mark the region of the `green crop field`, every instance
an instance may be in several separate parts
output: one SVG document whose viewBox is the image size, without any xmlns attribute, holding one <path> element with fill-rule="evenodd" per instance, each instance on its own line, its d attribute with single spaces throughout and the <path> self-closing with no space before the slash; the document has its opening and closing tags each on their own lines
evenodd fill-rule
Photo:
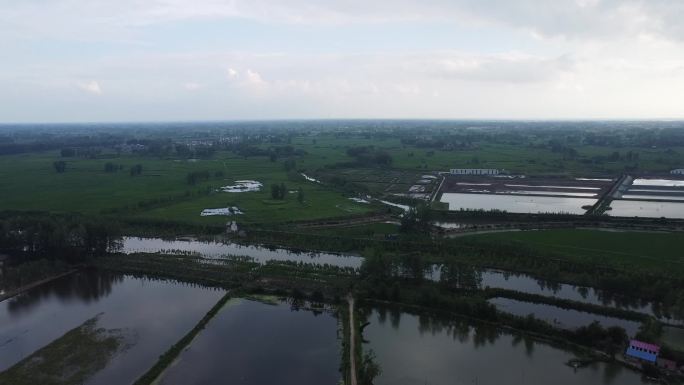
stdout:
<svg viewBox="0 0 684 385">
<path fill-rule="evenodd" d="M 153 155 L 117 154 L 113 148 L 106 147 L 94 157 L 62 157 L 59 150 L 2 155 L 0 163 L 0 210 L 36 210 L 56 212 L 76 212 L 92 215 L 111 215 L 200 223 L 224 223 L 227 217 L 200 217 L 200 212 L 207 208 L 238 207 L 245 213 L 236 217 L 238 221 L 264 223 L 354 215 L 376 210 L 378 206 L 354 203 L 347 198 L 355 192 L 307 181 L 295 170 L 304 171 L 311 176 L 340 177 L 363 187 L 375 196 L 404 193 L 423 173 L 447 170 L 454 167 L 499 168 L 526 174 L 558 174 L 571 176 L 618 175 L 632 162 L 622 158 L 615 161 L 604 161 L 614 151 L 639 151 L 639 169 L 665 170 L 671 165 L 684 160 L 684 148 L 622 148 L 587 146 L 577 146 L 577 157 L 569 159 L 543 145 L 544 141 L 531 141 L 527 144 L 483 140 L 475 141 L 460 149 L 428 148 L 405 143 L 400 136 L 344 135 L 325 131 L 289 136 L 287 145 L 300 152 L 296 155 L 273 160 L 264 155 L 242 156 L 235 151 L 219 150 L 206 159 L 188 159 L 172 152 L 167 155 Z M 349 149 L 367 146 L 391 156 L 391 163 L 382 166 L 353 163 L 358 160 L 348 154 Z M 233 193 L 216 192 L 218 188 L 242 179 L 257 180 L 265 185 L 261 192 Z M 271 185 L 284 183 L 289 191 L 304 190 L 305 203 L 298 202 L 296 194 L 286 194 L 284 201 L 272 202 L 270 194 Z M 192 185 L 187 182 L 188 173 L 208 171 L 211 177 Z M 267 140 L 259 140 L 252 147 L 268 152 L 275 145 Z M 66 171 L 58 174 L 52 164 L 56 161 L 66 161 Z M 107 162 L 122 166 L 119 172 L 104 172 Z M 129 169 L 139 163 L 144 169 L 140 175 L 130 176 Z M 287 173 L 283 163 L 288 160 L 296 162 L 296 168 Z M 589 160 L 603 156 L 603 161 L 596 163 Z M 427 187 L 427 193 L 436 187 L 436 183 Z"/>
<path fill-rule="evenodd" d="M 136 217 L 210 223 L 225 222 L 226 217 L 199 217 L 202 209 L 237 206 L 246 214 L 235 218 L 241 221 L 267 222 L 342 216 L 367 212 L 372 209 L 369 205 L 355 203 L 345 197 L 341 193 L 312 182 L 306 181 L 301 175 L 294 179 L 288 176 L 280 162 L 271 162 L 265 157 L 238 157 L 230 153 L 220 153 L 210 160 L 193 161 L 130 156 L 125 156 L 108 159 L 67 159 L 67 171 L 61 174 L 54 171 L 52 163 L 61 158 L 54 152 L 5 156 L 0 164 L 0 178 L 5 182 L 0 185 L 0 210 L 41 210 L 57 212 L 78 212 L 94 215 L 116 211 L 124 214 Z M 215 192 L 218 188 L 242 179 L 254 179 L 264 184 L 262 191 L 237 193 Z M 305 199 L 303 205 L 298 202 L 296 193 L 288 193 L 283 202 L 271 202 L 270 185 L 284 183 L 289 191 L 303 190 Z M 206 171 L 212 172 L 221 171 L 223 176 L 190 186 L 185 177 L 191 171 Z M 103 165 L 108 162 L 124 165 L 124 170 L 114 173 L 106 173 Z M 128 169 L 135 164 L 143 164 L 143 175 L 130 176 Z M 155 199 L 169 199 L 154 207 L 139 207 L 139 202 L 147 202 Z"/>
<path fill-rule="evenodd" d="M 621 232 L 590 230 L 549 230 L 496 233 L 468 236 L 469 240 L 479 242 L 489 242 L 511 243 L 525 246 L 537 251 L 551 255 L 565 257 L 569 259 L 606 265 L 643 268 L 658 270 L 674 269 L 684 271 L 684 254 L 682 250 L 682 235 L 678 233 L 628 232 Z"/>
</svg>

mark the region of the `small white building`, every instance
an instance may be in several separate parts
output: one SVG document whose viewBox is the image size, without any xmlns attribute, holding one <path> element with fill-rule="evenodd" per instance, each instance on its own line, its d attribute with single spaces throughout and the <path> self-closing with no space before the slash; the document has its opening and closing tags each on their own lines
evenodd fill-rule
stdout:
<svg viewBox="0 0 684 385">
<path fill-rule="evenodd" d="M 499 175 L 500 171 L 499 169 L 451 169 L 450 172 L 453 175 Z"/>
<path fill-rule="evenodd" d="M 675 169 L 670 171 L 671 174 L 676 175 L 684 175 L 684 168 L 679 168 L 681 169 Z"/>
</svg>

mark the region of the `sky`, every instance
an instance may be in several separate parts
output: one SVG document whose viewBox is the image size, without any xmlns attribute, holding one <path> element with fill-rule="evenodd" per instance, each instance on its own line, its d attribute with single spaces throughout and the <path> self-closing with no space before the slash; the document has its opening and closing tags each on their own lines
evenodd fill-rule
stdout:
<svg viewBox="0 0 684 385">
<path fill-rule="evenodd" d="M 367 118 L 422 119 L 684 119 L 684 0 L 187 0 L 0 0 L 0 122 L 104 122 L 209 120 Z"/>
</svg>

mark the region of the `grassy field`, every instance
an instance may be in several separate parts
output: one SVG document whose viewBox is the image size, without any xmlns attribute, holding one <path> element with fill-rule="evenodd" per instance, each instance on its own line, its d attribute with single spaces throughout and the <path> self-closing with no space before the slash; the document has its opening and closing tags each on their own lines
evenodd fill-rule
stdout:
<svg viewBox="0 0 684 385">
<path fill-rule="evenodd" d="M 242 222 L 275 222 L 353 215 L 375 210 L 372 206 L 354 203 L 337 190 L 307 181 L 298 174 L 285 172 L 282 158 L 272 163 L 267 156 L 242 157 L 228 151 L 218 152 L 209 160 L 193 160 L 119 154 L 107 150 L 96 159 L 82 158 L 63 158 L 57 150 L 0 157 L 0 210 L 41 210 L 57 212 L 78 212 L 91 215 L 113 214 L 129 217 L 201 223 L 224 223 L 228 217 L 199 217 L 202 209 L 238 206 L 245 214 L 234 218 Z M 553 173 L 588 176 L 610 173 L 616 175 L 623 171 L 628 162 L 608 162 L 597 165 L 576 160 L 564 160 L 560 153 L 519 145 L 476 143 L 470 149 L 449 151 L 404 145 L 398 138 L 339 137 L 330 132 L 313 135 L 292 136 L 291 144 L 294 148 L 304 150 L 306 154 L 295 157 L 296 168 L 312 174 L 338 174 L 365 185 L 375 194 L 405 192 L 424 172 L 447 170 L 453 167 L 482 167 L 503 168 L 514 172 L 535 173 Z M 363 168 L 326 168 L 339 163 L 354 161 L 346 152 L 351 147 L 371 145 L 388 153 L 393 157 L 391 170 Z M 632 149 L 640 152 L 640 168 L 663 169 L 662 159 L 676 160 L 684 157 L 684 148 L 675 148 L 665 156 L 662 149 L 643 149 Z M 242 179 L 258 180 L 264 184 L 262 192 L 246 193 L 215 193 L 216 189 Z M 289 190 L 304 189 L 306 203 L 297 202 L 296 194 L 288 194 L 284 202 L 273 202 L 270 197 L 270 185 L 285 183 Z M 189 172 L 204 171 L 222 174 L 193 185 L 188 184 L 186 178 Z M 578 153 L 583 156 L 609 155 L 612 148 L 578 147 Z M 109 162 L 122 166 L 122 170 L 115 173 L 104 172 L 104 165 Z M 66 173 L 56 173 L 52 162 L 66 161 Z M 137 164 L 144 166 L 141 176 L 131 176 L 128 169 Z M 266 149 L 271 144 L 262 143 L 257 146 Z M 619 148 L 622 153 L 631 149 Z"/>
<path fill-rule="evenodd" d="M 549 230 L 496 233 L 468 236 L 469 240 L 487 243 L 496 242 L 523 245 L 539 252 L 584 262 L 589 262 L 607 265 L 653 269 L 669 269 L 684 270 L 684 254 L 682 250 L 682 235 L 677 233 L 617 232 L 590 230 L 572 230 Z"/>
<path fill-rule="evenodd" d="M 5 182 L 0 185 L 0 210 L 44 210 L 58 212 L 78 212 L 97 215 L 119 209 L 122 215 L 145 218 L 211 223 L 225 222 L 227 217 L 200 217 L 200 212 L 206 208 L 217 208 L 236 205 L 246 213 L 235 218 L 240 221 L 264 222 L 331 217 L 362 213 L 372 209 L 368 206 L 352 202 L 340 193 L 315 183 L 307 181 L 301 176 L 291 179 L 280 162 L 271 162 L 265 157 L 242 158 L 229 153 L 217 154 L 214 159 L 193 161 L 130 156 L 107 159 L 67 159 L 67 172 L 60 174 L 55 172 L 51 163 L 62 158 L 55 152 L 6 156 L 0 164 L 0 178 Z M 242 179 L 254 179 L 264 184 L 264 188 L 258 192 L 232 193 L 214 192 L 220 187 Z M 288 193 L 285 200 L 274 202 L 270 195 L 270 185 L 284 183 L 291 192 L 303 188 L 305 199 L 304 205 L 297 202 L 297 194 Z M 185 181 L 189 171 L 206 171 L 213 173 L 219 171 L 224 175 L 192 186 Z M 108 162 L 124 165 L 124 169 L 116 173 L 104 173 L 104 164 Z M 148 208 L 139 208 L 139 202 L 168 198 L 167 202 Z M 135 164 L 143 164 L 143 173 L 139 176 L 130 176 L 128 169 Z"/>
</svg>

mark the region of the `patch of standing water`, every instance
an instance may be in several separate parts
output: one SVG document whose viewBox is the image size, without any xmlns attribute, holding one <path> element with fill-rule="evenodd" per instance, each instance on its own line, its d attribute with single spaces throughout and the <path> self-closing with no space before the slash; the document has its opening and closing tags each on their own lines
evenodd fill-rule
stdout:
<svg viewBox="0 0 684 385">
<path fill-rule="evenodd" d="M 237 207 L 233 206 L 233 207 L 222 208 L 210 209 L 205 209 L 201 212 L 200 216 L 228 216 L 245 214 Z"/>
<path fill-rule="evenodd" d="M 368 204 L 370 204 L 370 201 L 367 200 L 362 198 L 354 197 L 350 197 L 352 198 L 347 198 L 357 203 Z"/>
<path fill-rule="evenodd" d="M 320 181 L 303 173 L 300 174 L 308 181 L 316 183 L 321 183 Z"/>
<path fill-rule="evenodd" d="M 225 192 L 234 193 L 251 192 L 255 192 L 260 191 L 263 186 L 264 185 L 260 182 L 252 180 L 236 180 L 234 185 L 224 186 L 220 188 L 220 191 Z"/>
<path fill-rule="evenodd" d="M 382 203 L 389 206 L 396 207 L 401 209 L 405 212 L 407 212 L 409 211 L 411 207 L 407 205 L 404 205 L 391 202 L 383 200 L 378 200 Z"/>
<path fill-rule="evenodd" d="M 319 252 L 301 252 L 278 248 L 269 248 L 261 246 L 242 245 L 233 243 L 211 242 L 204 242 L 192 240 L 166 240 L 154 238 L 123 237 L 120 251 L 127 254 L 139 252 L 146 253 L 171 253 L 178 251 L 195 253 L 205 258 L 220 258 L 228 256 L 244 256 L 252 258 L 255 262 L 264 263 L 269 260 L 282 261 L 290 261 L 319 264 L 323 265 L 327 264 L 333 266 L 359 268 L 364 258 L 358 256 Z"/>
<path fill-rule="evenodd" d="M 409 384 L 433 384 L 437 385 L 460 384 L 544 384 L 567 385 L 606 385 L 610 384 L 631 385 L 647 384 L 639 374 L 614 363 L 595 363 L 575 371 L 565 363 L 576 357 L 573 353 L 530 338 L 466 320 L 446 320 L 423 315 L 416 315 L 395 310 L 376 308 L 371 310 L 368 319 L 370 323 L 363 331 L 363 338 L 369 341 L 363 348 L 373 350 L 382 372 L 373 384 L 380 385 Z"/>
<path fill-rule="evenodd" d="M 573 330 L 583 326 L 587 326 L 596 320 L 605 328 L 616 326 L 623 328 L 629 336 L 635 336 L 641 323 L 633 321 L 570 309 L 564 309 L 556 306 L 545 304 L 522 301 L 506 298 L 493 298 L 488 301 L 502 311 L 515 315 L 524 317 L 532 313 L 535 318 L 544 320 L 556 327 Z"/>
<path fill-rule="evenodd" d="M 176 362 L 162 374 L 160 384 L 170 385 L 199 384 L 215 384 L 222 383 L 251 385 L 272 384 L 289 385 L 312 384 L 336 384 L 340 381 L 339 366 L 340 343 L 337 336 L 338 322 L 331 314 L 324 312 L 316 314 L 307 310 L 294 311 L 288 303 L 267 304 L 243 299 L 236 299 L 230 301 L 206 326 L 203 330 L 181 354 Z"/>
<path fill-rule="evenodd" d="M 224 293 L 223 291 L 167 281 L 153 280 L 93 270 L 84 270 L 46 283 L 0 303 L 0 371 L 4 370 L 88 320 L 101 313 L 97 323 L 97 328 L 122 329 L 130 338 L 125 342 L 131 345 L 112 359 L 86 383 L 109 384 L 131 383 L 153 365 L 166 350 L 196 324 Z"/>
</svg>

